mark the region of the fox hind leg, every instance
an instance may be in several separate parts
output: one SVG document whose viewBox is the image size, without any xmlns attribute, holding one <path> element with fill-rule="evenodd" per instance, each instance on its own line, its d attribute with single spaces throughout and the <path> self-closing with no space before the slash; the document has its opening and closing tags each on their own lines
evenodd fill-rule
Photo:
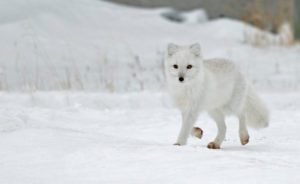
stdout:
<svg viewBox="0 0 300 184">
<path fill-rule="evenodd" d="M 228 110 L 232 113 L 240 114 L 242 110 L 244 107 L 245 102 L 247 93 L 247 83 L 241 74 L 239 74 L 239 76 L 236 82 L 235 86 L 233 90 L 233 94 L 229 102 L 226 106 L 226 110 Z"/>
<path fill-rule="evenodd" d="M 250 139 L 248 132 L 246 123 L 246 119 L 245 115 L 240 115 L 239 120 L 239 131 L 240 141 L 242 145 L 246 145 L 249 141 L 249 137 Z"/>
</svg>

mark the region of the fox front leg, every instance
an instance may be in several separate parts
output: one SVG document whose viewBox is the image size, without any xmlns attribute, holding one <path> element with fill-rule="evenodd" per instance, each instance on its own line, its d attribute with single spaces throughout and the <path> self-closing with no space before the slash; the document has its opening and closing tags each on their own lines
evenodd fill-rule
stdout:
<svg viewBox="0 0 300 184">
<path fill-rule="evenodd" d="M 220 149 L 220 147 L 224 139 L 226 134 L 226 130 L 225 117 L 223 113 L 219 110 L 213 110 L 215 111 L 210 111 L 209 114 L 216 123 L 218 130 L 218 132 L 216 138 L 211 142 L 206 146 L 210 149 Z"/>
<path fill-rule="evenodd" d="M 201 128 L 197 127 L 193 127 L 192 132 L 191 130 L 191 135 L 198 138 L 199 139 L 201 139 L 203 135 L 203 130 Z M 173 145 L 180 146 L 180 144 L 178 143 L 176 143 Z"/>
<path fill-rule="evenodd" d="M 201 128 L 197 127 L 193 127 L 191 134 L 191 135 L 200 139 L 202 138 L 203 134 L 203 130 Z"/>
</svg>

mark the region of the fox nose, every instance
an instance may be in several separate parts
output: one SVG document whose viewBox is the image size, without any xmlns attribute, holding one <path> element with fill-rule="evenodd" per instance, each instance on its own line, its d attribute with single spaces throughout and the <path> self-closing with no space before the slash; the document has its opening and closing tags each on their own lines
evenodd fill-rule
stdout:
<svg viewBox="0 0 300 184">
<path fill-rule="evenodd" d="M 182 82 L 184 81 L 184 78 L 183 77 L 179 77 L 179 81 Z"/>
</svg>

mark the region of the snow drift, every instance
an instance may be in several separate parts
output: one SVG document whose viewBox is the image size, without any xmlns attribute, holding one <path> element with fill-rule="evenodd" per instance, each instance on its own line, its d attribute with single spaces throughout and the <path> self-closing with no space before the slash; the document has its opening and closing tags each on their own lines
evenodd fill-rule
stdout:
<svg viewBox="0 0 300 184">
<path fill-rule="evenodd" d="M 257 29 L 238 21 L 226 19 L 204 22 L 197 24 L 180 24 L 168 21 L 161 15 L 168 9 L 138 9 L 95 0 L 67 0 L 63 1 L 37 0 L 30 0 L 25 2 L 20 0 L 0 1 L 0 89 L 13 91 L 58 90 L 70 89 L 75 90 L 92 90 L 114 92 L 122 92 L 148 90 L 156 91 L 164 88 L 163 60 L 165 48 L 168 42 L 174 42 L 180 44 L 189 44 L 198 41 L 202 46 L 203 55 L 207 58 L 216 57 L 225 57 L 234 61 L 258 88 L 266 90 L 299 90 L 300 67 L 297 63 L 300 59 L 299 46 L 288 48 L 276 46 L 257 48 L 251 46 L 246 43 L 248 33 L 257 31 Z M 191 20 L 196 19 L 199 13 L 192 12 L 185 14 Z M 266 33 L 270 37 L 275 39 L 276 36 Z"/>
</svg>

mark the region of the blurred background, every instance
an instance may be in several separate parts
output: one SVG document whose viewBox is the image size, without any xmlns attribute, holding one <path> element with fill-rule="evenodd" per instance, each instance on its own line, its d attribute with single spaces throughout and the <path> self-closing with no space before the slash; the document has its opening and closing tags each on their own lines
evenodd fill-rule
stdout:
<svg viewBox="0 0 300 184">
<path fill-rule="evenodd" d="M 188 0 L 184 1 L 176 0 L 166 0 L 162 1 L 158 0 L 110 0 L 114 2 L 141 7 L 153 8 L 162 7 L 170 7 L 177 10 L 182 11 L 188 11 L 200 8 L 204 9 L 210 19 L 222 18 L 225 17 L 242 20 L 246 22 L 254 25 L 260 28 L 270 31 L 274 33 L 278 33 L 280 27 L 283 23 L 287 21 L 292 25 L 295 23 L 295 33 L 299 34 L 296 30 L 299 29 L 299 25 L 296 24 L 297 12 L 297 6 L 296 5 L 297 1 L 291 0 L 224 0 Z"/>
<path fill-rule="evenodd" d="M 300 37 L 300 0 L 294 0 L 162 0 L 109 0 L 105 1 L 95 0 L 12 0 L 8 1 L 0 0 L 0 91 L 25 91 L 71 90 L 113 92 L 152 91 L 159 91 L 164 88 L 163 59 L 167 43 L 190 44 L 196 42 L 201 44 L 204 58 L 225 57 L 234 61 L 255 85 L 262 90 L 298 90 L 300 85 L 300 49 L 297 41 Z"/>
</svg>

